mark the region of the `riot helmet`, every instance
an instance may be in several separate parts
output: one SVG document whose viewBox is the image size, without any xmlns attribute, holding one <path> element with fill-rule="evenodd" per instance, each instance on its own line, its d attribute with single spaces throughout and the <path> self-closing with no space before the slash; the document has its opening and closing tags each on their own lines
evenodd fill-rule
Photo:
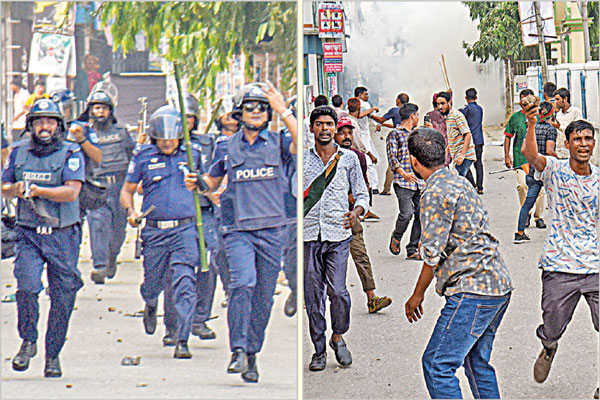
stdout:
<svg viewBox="0 0 600 400">
<path fill-rule="evenodd" d="M 66 129 L 62 113 L 56 103 L 49 99 L 42 98 L 37 100 L 32 106 L 26 117 L 26 127 L 34 141 L 42 145 L 46 145 L 51 144 L 62 138 Z M 33 126 L 34 121 L 42 117 L 50 117 L 56 119 L 58 123 L 57 129 L 48 136 L 42 137 L 37 135 Z"/>
<path fill-rule="evenodd" d="M 112 98 L 108 93 L 103 90 L 96 90 L 91 93 L 88 97 L 86 104 L 86 108 L 77 120 L 83 121 L 96 120 L 101 123 L 105 123 L 108 121 L 104 121 L 100 118 L 93 117 L 91 110 L 93 105 L 100 104 L 107 105 L 110 110 L 108 120 L 112 119 L 113 123 L 117 122 L 114 116 L 114 104 Z"/>
<path fill-rule="evenodd" d="M 194 116 L 194 125 L 188 128 L 192 131 L 198 129 L 199 117 L 199 103 L 195 96 L 189 93 L 184 93 L 183 97 L 184 105 L 185 117 Z M 179 98 L 177 96 L 173 102 L 177 110 L 180 110 L 179 102 Z"/>
<path fill-rule="evenodd" d="M 266 128 L 272 117 L 272 110 L 269 104 L 269 101 L 265 94 L 264 88 L 268 86 L 264 83 L 258 82 L 257 83 L 253 83 L 243 86 L 233 99 L 233 104 L 232 117 L 241 122 L 244 127 L 251 130 L 261 130 Z M 244 104 L 248 102 L 253 102 L 255 101 L 266 105 L 265 108 L 268 113 L 268 117 L 266 122 L 258 128 L 245 123 L 242 120 L 242 109 Z"/>
<path fill-rule="evenodd" d="M 183 136 L 182 121 L 180 112 L 175 107 L 168 105 L 162 106 L 153 113 L 150 119 L 148 132 L 150 139 L 181 139 Z"/>
<path fill-rule="evenodd" d="M 73 92 L 67 89 L 56 89 L 50 93 L 50 99 L 57 104 L 59 109 L 63 116 L 65 123 L 69 123 L 73 121 L 76 117 L 77 107 L 77 100 Z"/>
</svg>

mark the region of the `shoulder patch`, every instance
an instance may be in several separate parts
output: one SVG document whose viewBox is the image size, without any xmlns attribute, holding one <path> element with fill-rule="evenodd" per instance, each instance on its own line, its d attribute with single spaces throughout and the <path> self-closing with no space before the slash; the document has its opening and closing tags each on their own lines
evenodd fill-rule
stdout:
<svg viewBox="0 0 600 400">
<path fill-rule="evenodd" d="M 136 165 L 134 161 L 132 160 L 131 160 L 128 165 L 127 173 L 131 174 L 133 173 L 135 169 L 135 165 Z"/>
<path fill-rule="evenodd" d="M 80 167 L 80 162 L 79 158 L 75 157 L 72 157 L 68 159 L 68 168 L 72 171 L 77 171 Z"/>
<path fill-rule="evenodd" d="M 95 132 L 91 131 L 90 133 L 89 131 L 89 137 L 91 142 L 95 144 L 97 144 L 99 140 L 97 134 Z"/>
</svg>

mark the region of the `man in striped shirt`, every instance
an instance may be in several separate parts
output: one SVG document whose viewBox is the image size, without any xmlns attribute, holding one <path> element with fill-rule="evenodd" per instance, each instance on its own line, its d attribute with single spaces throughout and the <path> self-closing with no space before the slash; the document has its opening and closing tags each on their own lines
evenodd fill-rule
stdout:
<svg viewBox="0 0 600 400">
<path fill-rule="evenodd" d="M 437 95 L 436 100 L 440 113 L 446 116 L 446 131 L 448 139 L 448 144 L 449 152 L 454 163 L 455 167 L 461 176 L 466 176 L 469 169 L 476 159 L 475 150 L 470 129 L 464 115 L 457 110 L 452 108 L 451 97 L 450 93 L 442 92 Z M 476 186 L 471 175 L 470 183 Z"/>
</svg>

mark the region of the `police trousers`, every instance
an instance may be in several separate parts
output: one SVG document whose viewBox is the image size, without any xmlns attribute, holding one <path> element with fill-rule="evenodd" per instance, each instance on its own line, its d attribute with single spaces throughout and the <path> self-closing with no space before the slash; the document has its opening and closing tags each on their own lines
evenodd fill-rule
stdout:
<svg viewBox="0 0 600 400">
<path fill-rule="evenodd" d="M 286 226 L 285 239 L 283 247 L 283 263 L 284 265 L 283 270 L 288 281 L 288 285 L 291 291 L 295 292 L 297 287 L 297 223 L 295 218 L 290 220 L 289 218 Z"/>
<path fill-rule="evenodd" d="M 323 353 L 326 349 L 326 341 L 325 334 L 327 326 L 325 315 L 326 305 L 326 294 L 330 301 L 331 320 L 333 333 L 342 335 L 348 331 L 350 323 L 350 315 L 351 301 L 349 293 L 346 287 L 346 276 L 351 237 L 340 242 L 316 241 L 304 242 L 304 297 L 309 323 L 310 336 L 317 354 Z"/>
<path fill-rule="evenodd" d="M 273 297 L 280 269 L 280 262 L 284 237 L 285 227 L 276 227 L 250 231 L 238 231 L 228 232 L 223 235 L 225 247 L 230 268 L 230 296 L 228 308 L 228 320 L 231 352 L 238 347 L 250 355 L 258 353 L 262 347 L 273 303 Z"/>
<path fill-rule="evenodd" d="M 105 268 L 111 263 L 115 263 L 120 251 L 126 237 L 127 215 L 127 211 L 120 206 L 120 191 L 123 184 L 122 178 L 115 183 L 108 186 L 107 191 L 107 202 L 101 207 L 95 210 L 89 210 L 87 216 L 89 228 L 91 249 L 94 268 Z"/>
<path fill-rule="evenodd" d="M 45 341 L 47 357 L 56 358 L 59 354 L 65 342 L 69 322 L 75 303 L 76 293 L 83 285 L 77 265 L 81 240 L 81 227 L 78 223 L 69 227 L 55 230 L 50 234 L 38 234 L 35 229 L 19 226 L 15 226 L 16 240 L 16 256 L 14 264 L 14 275 L 17 280 L 17 291 L 16 295 L 18 318 L 18 329 L 20 338 L 36 344 L 38 337 L 37 325 L 39 317 L 38 295 L 43 289 L 41 277 L 46 264 L 49 287 L 49 294 L 51 302 L 48 318 L 48 324 Z"/>
<path fill-rule="evenodd" d="M 202 216 L 203 230 L 209 265 L 209 271 L 203 272 L 200 264 L 198 265 L 196 279 L 196 305 L 192 322 L 193 326 L 203 323 L 209 320 L 215 293 L 217 269 L 214 256 L 216 252 L 217 242 L 212 207 L 202 207 Z M 176 311 L 174 305 L 172 290 L 170 285 L 166 283 L 164 297 L 164 321 L 166 328 L 170 331 L 175 331 L 176 321 Z M 167 271 L 167 282 L 172 281 Z"/>
<path fill-rule="evenodd" d="M 196 267 L 200 262 L 198 246 L 197 231 L 194 222 L 167 229 L 162 229 L 145 226 L 141 235 L 143 246 L 142 254 L 144 258 L 143 264 L 144 270 L 144 279 L 140 289 L 142 297 L 149 306 L 156 307 L 159 296 L 167 284 L 171 292 L 165 296 L 173 299 L 173 305 L 176 312 L 177 330 L 177 338 L 181 341 L 187 341 L 192 328 L 192 320 L 196 303 Z"/>
</svg>

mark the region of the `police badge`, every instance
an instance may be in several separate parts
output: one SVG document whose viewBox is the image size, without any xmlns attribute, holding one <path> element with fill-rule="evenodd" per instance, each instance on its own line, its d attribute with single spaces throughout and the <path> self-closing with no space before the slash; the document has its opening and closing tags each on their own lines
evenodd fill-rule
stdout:
<svg viewBox="0 0 600 400">
<path fill-rule="evenodd" d="M 80 162 L 79 158 L 70 158 L 68 161 L 68 168 L 72 171 L 76 171 L 78 170 L 80 166 Z"/>
</svg>

